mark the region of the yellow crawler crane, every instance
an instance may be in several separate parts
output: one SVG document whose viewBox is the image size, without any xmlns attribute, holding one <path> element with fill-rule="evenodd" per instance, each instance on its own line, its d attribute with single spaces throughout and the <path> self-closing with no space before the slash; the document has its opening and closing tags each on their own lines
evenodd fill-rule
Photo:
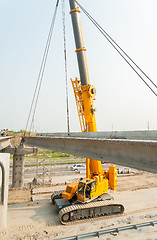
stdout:
<svg viewBox="0 0 157 240">
<path fill-rule="evenodd" d="M 88 218 L 95 218 L 102 217 L 115 214 L 120 214 L 124 212 L 124 208 L 123 205 L 115 203 L 112 198 L 107 192 L 109 189 L 113 190 L 117 190 L 117 170 L 116 166 L 111 165 L 108 170 L 103 170 L 102 167 L 101 161 L 99 161 L 87 158 L 86 161 L 86 177 L 81 179 L 77 182 L 70 184 L 66 187 L 66 191 L 62 192 L 56 192 L 52 194 L 52 202 L 56 204 L 58 208 L 60 221 L 63 224 L 71 223 L 77 221 L 82 221 Z M 71 79 L 75 97 L 79 118 L 82 133 L 83 132 L 97 132 L 96 124 L 94 102 L 96 94 L 96 90 L 94 86 L 90 84 L 87 64 L 86 57 L 86 50 L 84 46 L 83 37 L 80 18 L 79 14 L 80 12 L 77 2 L 74 0 L 69 0 L 70 4 L 71 11 L 70 12 L 72 20 L 73 27 L 76 46 L 76 50 L 80 75 L 80 81 L 76 78 L 74 81 Z"/>
</svg>

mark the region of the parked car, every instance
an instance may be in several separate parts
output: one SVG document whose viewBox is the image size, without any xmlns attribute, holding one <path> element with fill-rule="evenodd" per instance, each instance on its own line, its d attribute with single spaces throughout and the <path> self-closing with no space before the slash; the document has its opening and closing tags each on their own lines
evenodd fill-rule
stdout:
<svg viewBox="0 0 157 240">
<path fill-rule="evenodd" d="M 83 164 L 73 164 L 75 165 L 71 166 L 71 170 L 73 171 L 84 170 L 86 169 L 86 166 Z"/>
</svg>

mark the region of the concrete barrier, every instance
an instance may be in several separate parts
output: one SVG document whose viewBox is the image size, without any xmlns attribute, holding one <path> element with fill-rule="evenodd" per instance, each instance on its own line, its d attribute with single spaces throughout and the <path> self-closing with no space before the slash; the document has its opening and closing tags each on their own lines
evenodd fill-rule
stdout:
<svg viewBox="0 0 157 240">
<path fill-rule="evenodd" d="M 7 210 L 8 192 L 9 174 L 9 170 L 10 154 L 6 153 L 0 153 L 0 231 L 6 228 L 7 226 Z"/>
</svg>

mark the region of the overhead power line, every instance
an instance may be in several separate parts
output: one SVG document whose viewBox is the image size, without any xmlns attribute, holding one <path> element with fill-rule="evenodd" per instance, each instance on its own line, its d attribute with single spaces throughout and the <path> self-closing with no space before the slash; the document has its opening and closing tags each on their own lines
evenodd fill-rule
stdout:
<svg viewBox="0 0 157 240">
<path fill-rule="evenodd" d="M 146 85 L 153 93 L 153 94 L 157 96 L 157 94 L 152 88 L 144 79 L 138 72 L 135 68 L 135 67 L 151 82 L 156 89 L 157 87 L 157 86 L 143 70 L 135 63 L 132 59 L 113 39 L 98 23 L 82 6 L 77 0 L 74 0 L 78 5 L 80 8 L 90 20 L 103 35 L 108 41 L 115 49 L 127 63 L 141 79 Z M 133 67 L 129 61 L 130 60 L 134 65 Z M 127 59 L 128 57 L 128 61 Z"/>
</svg>

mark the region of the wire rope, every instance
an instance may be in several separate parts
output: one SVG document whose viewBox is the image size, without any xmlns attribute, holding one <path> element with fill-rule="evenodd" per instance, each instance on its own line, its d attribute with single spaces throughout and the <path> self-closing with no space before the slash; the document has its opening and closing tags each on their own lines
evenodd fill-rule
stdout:
<svg viewBox="0 0 157 240">
<path fill-rule="evenodd" d="M 28 118 L 27 121 L 25 130 L 24 135 L 25 136 L 28 126 L 32 111 L 33 107 L 34 103 L 35 104 L 33 113 L 32 118 L 32 120 L 30 126 L 30 132 L 33 124 L 35 114 L 40 91 L 42 82 L 45 69 L 45 67 L 49 50 L 50 45 L 53 31 L 56 17 L 58 5 L 59 4 L 59 0 L 57 0 L 56 6 L 55 9 L 51 23 L 49 32 L 44 52 L 42 59 L 40 68 L 39 73 L 37 80 L 37 82 L 35 88 L 31 105 L 29 112 Z M 36 97 L 36 101 L 35 99 Z"/>
<path fill-rule="evenodd" d="M 129 56 L 111 37 L 98 23 L 81 5 L 77 0 L 74 0 L 78 5 L 80 8 L 91 21 L 96 27 L 103 35 L 108 41 L 115 49 L 127 63 L 141 79 L 146 85 L 153 93 L 153 94 L 157 96 L 157 94 L 152 88 L 144 79 L 131 64 L 124 56 L 124 55 L 136 66 L 153 85 L 157 88 L 157 86 L 148 76 L 136 63 L 132 60 Z M 121 53 L 118 49 L 118 48 L 121 50 Z M 116 46 L 119 47 L 117 48 L 116 49 Z"/>
<path fill-rule="evenodd" d="M 65 70 L 65 74 L 66 90 L 66 99 L 67 115 L 67 126 L 68 136 L 70 132 L 69 114 L 69 105 L 68 90 L 68 80 L 66 79 L 68 79 L 67 75 L 68 77 L 67 66 L 67 56 L 66 41 L 66 36 L 65 21 L 65 0 L 62 0 L 62 15 L 63 31 L 64 47 L 64 56 Z"/>
</svg>

